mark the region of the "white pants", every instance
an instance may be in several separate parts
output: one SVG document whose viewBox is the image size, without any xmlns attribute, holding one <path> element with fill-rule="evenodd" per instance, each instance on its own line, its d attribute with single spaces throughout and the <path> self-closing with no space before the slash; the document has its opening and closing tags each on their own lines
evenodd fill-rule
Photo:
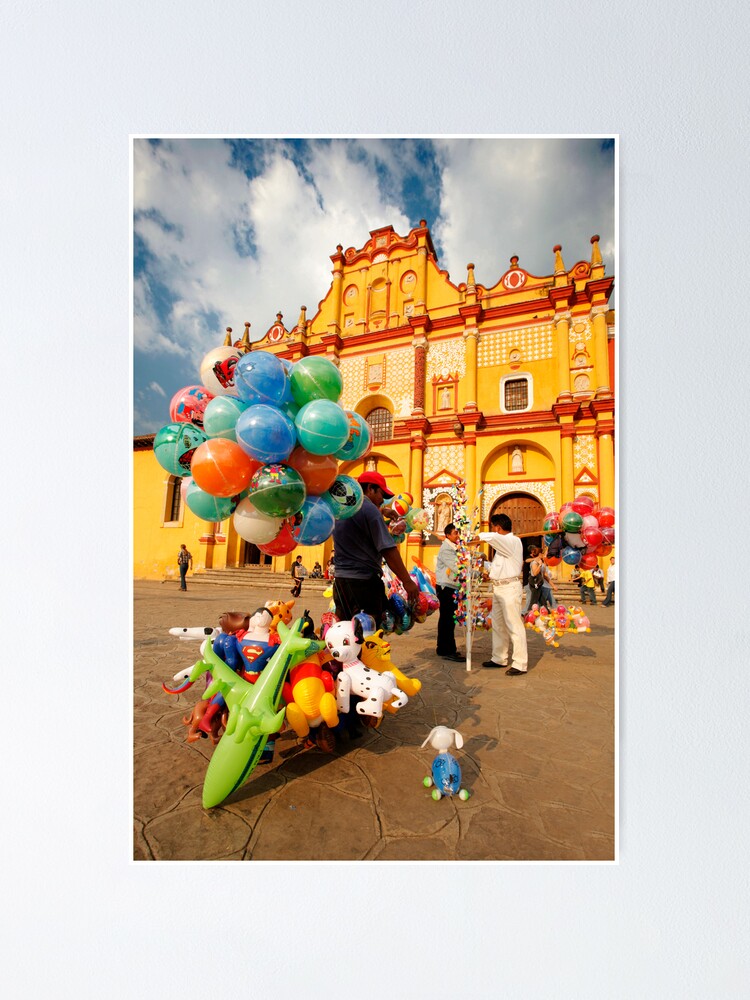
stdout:
<svg viewBox="0 0 750 1000">
<path fill-rule="evenodd" d="M 492 623 L 493 638 L 492 645 L 492 660 L 499 664 L 508 663 L 509 646 L 512 641 L 513 652 L 512 667 L 525 673 L 528 668 L 528 662 L 526 630 L 521 616 L 523 597 L 523 584 L 520 580 L 493 586 Z"/>
</svg>

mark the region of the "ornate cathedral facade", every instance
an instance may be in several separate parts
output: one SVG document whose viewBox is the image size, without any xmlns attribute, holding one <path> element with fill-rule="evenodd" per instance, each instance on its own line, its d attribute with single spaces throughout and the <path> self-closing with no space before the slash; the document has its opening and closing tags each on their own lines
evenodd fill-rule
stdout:
<svg viewBox="0 0 750 1000">
<path fill-rule="evenodd" d="M 295 327 L 287 329 L 280 313 L 261 339 L 250 345 L 248 323 L 242 340 L 234 341 L 228 329 L 225 343 L 266 350 L 293 361 L 308 355 L 323 354 L 340 366 L 344 387 L 341 405 L 366 417 L 375 439 L 369 456 L 339 470 L 355 477 L 367 468 L 380 470 L 396 492 L 406 490 L 431 517 L 431 531 L 411 534 L 401 547 L 408 566 L 413 555 L 433 567 L 443 528 L 450 519 L 459 481 L 465 481 L 469 508 L 476 507 L 483 528 L 495 510 L 506 511 L 527 543 L 539 540 L 544 513 L 583 493 L 602 506 L 615 505 L 614 417 L 615 323 L 610 301 L 615 277 L 605 274 L 597 236 L 591 236 L 589 257 L 566 267 L 561 246 L 551 248 L 551 274 L 533 276 L 514 255 L 493 286 L 477 285 L 470 262 L 465 279 L 456 285 L 440 266 L 425 221 L 402 237 L 389 226 L 374 230 L 361 249 L 337 247 L 332 257 L 332 283 L 310 319 L 304 306 Z M 233 566 L 264 561 L 257 549 L 236 536 L 230 520 L 211 526 L 197 519 L 179 503 L 179 485 L 156 464 L 148 438 L 135 438 L 135 577 L 163 578 L 183 540 L 194 554 L 195 568 Z M 302 550 L 306 564 L 328 561 L 332 540 L 314 549 Z M 273 560 L 275 569 L 284 570 L 297 552 Z"/>
</svg>

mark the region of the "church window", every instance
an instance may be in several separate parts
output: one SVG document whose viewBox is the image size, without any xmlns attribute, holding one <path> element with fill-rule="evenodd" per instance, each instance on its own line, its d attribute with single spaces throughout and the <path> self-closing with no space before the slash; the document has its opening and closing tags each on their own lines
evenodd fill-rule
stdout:
<svg viewBox="0 0 750 1000">
<path fill-rule="evenodd" d="M 170 476 L 167 486 L 167 492 L 165 508 L 165 522 L 179 522 L 181 517 L 181 486 L 182 480 L 180 477 Z"/>
<path fill-rule="evenodd" d="M 384 407 L 376 407 L 367 415 L 366 420 L 371 429 L 374 442 L 388 440 L 392 437 L 393 429 L 393 422 L 392 415 L 388 409 Z"/>
<path fill-rule="evenodd" d="M 525 411 L 531 408 L 531 380 L 529 376 L 503 378 L 501 388 L 501 409 L 505 412 Z"/>
</svg>

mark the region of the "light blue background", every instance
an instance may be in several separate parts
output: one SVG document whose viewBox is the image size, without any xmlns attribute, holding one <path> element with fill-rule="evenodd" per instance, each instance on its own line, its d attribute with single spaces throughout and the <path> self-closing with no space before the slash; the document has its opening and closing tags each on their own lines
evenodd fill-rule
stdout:
<svg viewBox="0 0 750 1000">
<path fill-rule="evenodd" d="M 183 997 L 197 989 L 226 996 L 489 997 L 547 998 L 740 997 L 747 980 L 748 673 L 744 541 L 747 519 L 747 77 L 748 14 L 742 2 L 619 4 L 455 2 L 155 4 L 6 3 L 0 16 L 2 104 L 2 313 L 8 424 L 5 443 L 3 832 L 3 978 L 13 996 Z M 140 134 L 620 134 L 619 385 L 620 865 L 133 865 L 131 858 L 131 693 L 129 139 Z"/>
</svg>

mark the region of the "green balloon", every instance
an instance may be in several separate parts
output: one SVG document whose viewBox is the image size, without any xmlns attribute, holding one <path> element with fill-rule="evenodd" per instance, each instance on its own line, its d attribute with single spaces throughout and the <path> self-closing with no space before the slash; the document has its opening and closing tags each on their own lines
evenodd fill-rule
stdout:
<svg viewBox="0 0 750 1000">
<path fill-rule="evenodd" d="M 301 406 L 314 399 L 327 399 L 337 403 L 343 390 L 343 379 L 337 367 L 327 358 L 319 356 L 312 356 L 300 359 L 293 366 L 290 378 L 291 391 L 296 403 Z"/>
</svg>

